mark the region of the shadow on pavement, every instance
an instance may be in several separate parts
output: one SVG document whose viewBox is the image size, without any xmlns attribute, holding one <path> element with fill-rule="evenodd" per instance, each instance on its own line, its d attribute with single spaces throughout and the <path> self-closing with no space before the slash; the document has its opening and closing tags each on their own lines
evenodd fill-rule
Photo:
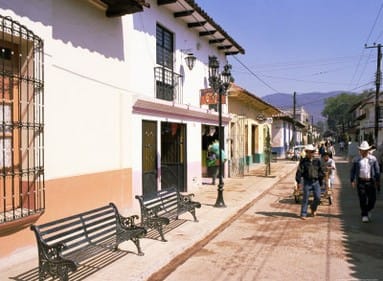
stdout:
<svg viewBox="0 0 383 281">
<path fill-rule="evenodd" d="M 98 271 L 104 268 L 110 264 L 129 254 L 133 253 L 129 251 L 124 251 L 120 250 L 122 251 L 117 251 L 113 252 L 109 251 L 106 251 L 93 258 L 82 265 L 81 264 L 75 273 L 69 273 L 69 280 L 78 281 L 83 280 Z M 20 274 L 16 276 L 9 277 L 10 280 L 23 281 L 39 281 L 39 271 L 38 267 L 36 267 Z M 55 278 L 47 277 L 45 280 L 49 281 L 54 280 L 59 280 L 59 278 Z"/>
<path fill-rule="evenodd" d="M 275 217 L 284 217 L 299 218 L 299 217 L 296 213 L 286 212 L 256 212 L 256 214 L 259 214 L 264 216 Z"/>
<path fill-rule="evenodd" d="M 350 164 L 344 161 L 340 161 L 336 163 L 340 184 L 339 202 L 342 227 L 345 237 L 343 238 L 348 262 L 352 264 L 352 268 L 354 272 L 352 276 L 359 280 L 364 279 L 377 280 L 381 280 L 383 273 L 383 267 L 382 263 L 383 257 L 383 215 L 382 210 L 383 204 L 381 192 L 378 193 L 376 205 L 373 211 L 372 223 L 361 223 L 360 209 L 356 189 L 352 188 L 349 180 Z"/>
</svg>

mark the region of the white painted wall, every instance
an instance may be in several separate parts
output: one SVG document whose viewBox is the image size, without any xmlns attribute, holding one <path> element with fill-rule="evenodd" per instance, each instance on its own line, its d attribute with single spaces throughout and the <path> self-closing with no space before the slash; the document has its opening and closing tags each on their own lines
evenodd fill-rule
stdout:
<svg viewBox="0 0 383 281">
<path fill-rule="evenodd" d="M 44 40 L 45 62 L 44 72 L 45 78 L 45 165 L 46 179 L 72 176 L 109 170 L 119 169 L 130 166 L 126 151 L 129 144 L 130 135 L 128 127 L 129 121 L 130 95 L 126 78 L 128 70 L 124 55 L 121 18 L 111 19 L 105 17 L 104 12 L 85 1 L 70 0 L 66 1 L 43 1 L 33 0 L 23 1 L 19 0 L 10 1 L 0 0 L 0 11 L 2 15 L 8 16 L 26 26 Z"/>
<path fill-rule="evenodd" d="M 200 90 L 208 87 L 208 55 L 217 55 L 222 65 L 226 62 L 224 56 L 218 52 L 214 45 L 210 45 L 192 29 L 187 28 L 185 23 L 177 19 L 163 7 L 158 7 L 155 1 L 151 1 L 151 7 L 143 12 L 116 18 L 107 18 L 102 10 L 92 5 L 88 1 L 68 0 L 64 1 L 50 0 L 0 0 L 0 14 L 11 17 L 33 31 L 44 40 L 45 109 L 45 180 L 133 167 L 135 182 L 140 183 L 141 175 L 141 120 L 173 121 L 187 124 L 188 145 L 187 150 L 189 162 L 201 162 L 201 122 L 132 114 L 132 105 L 137 98 L 154 98 L 154 68 L 156 64 L 156 24 L 159 23 L 174 33 L 176 54 L 175 63 L 177 72 L 183 75 L 183 103 L 199 109 Z M 191 50 L 197 58 L 196 66 L 191 72 L 184 63 L 184 56 Z M 201 169 L 188 170 L 188 184 L 196 186 L 201 176 Z"/>
<path fill-rule="evenodd" d="M 195 109 L 200 109 L 200 90 L 208 87 L 208 55 L 216 55 L 219 59 L 222 66 L 226 63 L 224 58 L 213 45 L 209 45 L 207 40 L 201 39 L 195 31 L 187 27 L 186 23 L 174 18 L 173 14 L 168 11 L 163 7 L 158 7 L 155 1 L 151 1 L 151 8 L 145 10 L 145 12 L 123 17 L 126 56 L 129 71 L 126 78 L 134 99 L 154 99 L 154 69 L 156 65 L 156 23 L 174 33 L 175 47 L 175 71 L 183 76 L 181 87 L 183 95 L 183 103 Z M 194 164 L 201 161 L 201 125 L 206 123 L 168 117 L 156 117 L 140 114 L 134 114 L 132 124 L 136 135 L 132 139 L 132 147 L 141 148 L 142 139 L 141 134 L 141 128 L 142 120 L 156 120 L 160 126 L 160 121 L 174 122 L 187 124 L 187 146 L 188 174 L 187 182 L 189 190 L 197 188 L 201 182 L 201 167 L 194 169 L 189 168 Z M 140 194 L 142 185 L 141 172 L 141 149 L 132 149 L 133 185 L 136 193 Z M 193 70 L 189 70 L 185 63 L 184 58 L 190 50 L 198 58 Z M 227 106 L 223 106 L 223 112 L 227 112 Z M 157 147 L 160 151 L 160 142 Z"/>
</svg>

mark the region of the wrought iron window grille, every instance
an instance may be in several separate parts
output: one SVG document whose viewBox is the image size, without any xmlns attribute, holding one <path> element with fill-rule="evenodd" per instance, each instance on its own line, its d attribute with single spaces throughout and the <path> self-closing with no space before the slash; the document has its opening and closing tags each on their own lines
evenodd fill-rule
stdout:
<svg viewBox="0 0 383 281">
<path fill-rule="evenodd" d="M 0 89 L 1 93 L 0 108 L 0 234 L 4 230 L 3 226 L 10 222 L 38 214 L 43 212 L 45 208 L 44 161 L 44 108 L 43 41 L 30 30 L 8 17 L 0 16 Z"/>
</svg>

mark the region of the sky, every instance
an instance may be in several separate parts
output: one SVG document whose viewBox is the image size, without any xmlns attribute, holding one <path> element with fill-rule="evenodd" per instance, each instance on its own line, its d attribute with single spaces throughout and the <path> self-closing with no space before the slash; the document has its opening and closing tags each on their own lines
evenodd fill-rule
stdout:
<svg viewBox="0 0 383 281">
<path fill-rule="evenodd" d="M 259 97 L 276 93 L 303 93 L 340 91 L 356 93 L 360 93 L 366 90 L 375 90 L 375 74 L 377 70 L 377 48 L 366 48 L 365 44 L 371 46 L 383 44 L 383 0 L 201 0 L 196 0 L 197 4 L 241 46 L 245 49 L 245 55 L 228 56 L 228 60 L 232 67 L 232 73 L 236 84 Z"/>
</svg>

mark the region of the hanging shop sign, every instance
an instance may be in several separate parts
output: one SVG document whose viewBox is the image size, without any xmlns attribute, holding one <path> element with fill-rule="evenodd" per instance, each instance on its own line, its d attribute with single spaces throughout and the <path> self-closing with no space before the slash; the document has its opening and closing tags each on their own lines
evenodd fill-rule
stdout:
<svg viewBox="0 0 383 281">
<path fill-rule="evenodd" d="M 209 105 L 214 104 L 218 104 L 219 102 L 219 96 L 218 94 L 214 92 L 212 88 L 206 88 L 208 89 L 203 89 L 199 92 L 201 92 L 200 99 L 200 103 L 201 105 L 205 104 Z M 226 104 L 226 96 L 224 95 L 222 95 L 222 104 Z"/>
</svg>

